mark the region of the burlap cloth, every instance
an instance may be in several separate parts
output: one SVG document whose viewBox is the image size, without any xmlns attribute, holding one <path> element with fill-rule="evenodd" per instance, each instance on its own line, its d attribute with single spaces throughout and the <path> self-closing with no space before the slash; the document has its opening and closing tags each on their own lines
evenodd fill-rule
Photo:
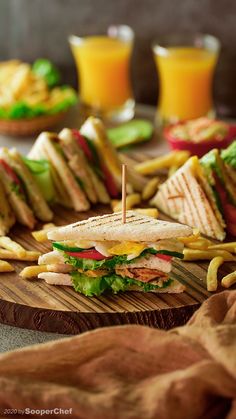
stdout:
<svg viewBox="0 0 236 419">
<path fill-rule="evenodd" d="M 162 419 L 224 418 L 231 419 L 236 418 L 236 291 L 225 291 L 208 299 L 193 316 L 187 325 L 167 332 L 141 326 L 128 326 L 99 329 L 82 335 L 54 342 L 26 348 L 0 355 L 0 408 L 17 408 L 52 409 L 56 407 L 72 409 L 72 415 L 56 415 L 54 416 L 90 419 L 124 419 L 128 418 L 143 419 L 155 418 Z"/>
</svg>

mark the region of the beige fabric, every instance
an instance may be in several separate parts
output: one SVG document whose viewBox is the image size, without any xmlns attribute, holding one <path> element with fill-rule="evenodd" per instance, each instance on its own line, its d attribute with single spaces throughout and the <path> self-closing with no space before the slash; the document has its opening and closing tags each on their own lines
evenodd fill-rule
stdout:
<svg viewBox="0 0 236 419">
<path fill-rule="evenodd" d="M 208 299 L 195 314 L 187 325 L 168 332 L 141 326 L 126 326 L 100 329 L 71 338 L 35 346 L 0 355 L 0 408 L 18 408 L 51 409 L 57 407 L 73 409 L 73 413 L 64 417 L 84 419 L 195 419 L 234 419 L 236 415 L 236 291 L 225 291 Z"/>
<path fill-rule="evenodd" d="M 148 216 L 138 214 L 133 211 L 127 211 L 126 216 L 126 223 L 122 224 L 122 213 L 118 212 L 111 214 L 106 214 L 102 216 L 90 217 L 89 219 L 81 221 L 53 230 L 48 233 L 48 238 L 51 240 L 87 240 L 110 241 L 114 240 L 121 241 L 137 241 L 154 242 L 158 240 L 178 237 L 183 236 L 188 236 L 192 234 L 192 230 L 189 226 L 154 219 Z"/>
</svg>

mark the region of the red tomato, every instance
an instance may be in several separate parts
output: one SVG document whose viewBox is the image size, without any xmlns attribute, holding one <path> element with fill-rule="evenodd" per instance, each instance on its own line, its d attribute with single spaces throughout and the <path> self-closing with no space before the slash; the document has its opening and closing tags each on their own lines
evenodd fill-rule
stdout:
<svg viewBox="0 0 236 419">
<path fill-rule="evenodd" d="M 172 257 L 172 256 L 161 254 L 156 254 L 155 256 L 163 260 L 167 261 L 171 261 Z"/>
<path fill-rule="evenodd" d="M 20 186 L 21 186 L 21 184 L 20 180 L 14 171 L 4 160 L 0 159 L 0 163 L 4 169 L 5 171 L 12 180 Z"/>
<path fill-rule="evenodd" d="M 102 260 L 107 258 L 95 249 L 90 249 L 79 252 L 66 252 L 69 256 L 81 258 L 91 259 L 96 260 Z"/>
<path fill-rule="evenodd" d="M 119 194 L 119 192 L 115 183 L 112 175 L 110 171 L 106 165 L 101 162 L 100 161 L 100 166 L 103 174 L 104 176 L 104 182 L 107 190 L 110 196 L 113 198 L 117 197 Z M 93 162 L 94 158 L 94 157 L 87 143 L 85 138 L 81 135 L 79 131 L 75 129 L 72 129 L 73 133 L 83 151 L 86 156 L 90 161 L 91 162 Z"/>
<path fill-rule="evenodd" d="M 116 198 L 119 194 L 119 191 L 116 185 L 113 177 L 110 171 L 106 165 L 102 163 L 101 164 L 101 168 L 104 175 L 104 182 L 107 190 L 109 194 L 112 198 Z"/>
<path fill-rule="evenodd" d="M 227 192 L 226 191 L 221 184 L 217 176 L 215 174 L 216 189 L 220 197 L 221 202 L 223 210 L 224 216 L 226 222 L 227 230 L 231 235 L 236 236 L 236 207 L 228 202 Z"/>
<path fill-rule="evenodd" d="M 93 160 L 93 155 L 87 143 L 86 139 L 82 136 L 78 130 L 74 129 L 72 131 L 79 145 L 82 149 L 87 158 L 92 162 Z"/>
</svg>

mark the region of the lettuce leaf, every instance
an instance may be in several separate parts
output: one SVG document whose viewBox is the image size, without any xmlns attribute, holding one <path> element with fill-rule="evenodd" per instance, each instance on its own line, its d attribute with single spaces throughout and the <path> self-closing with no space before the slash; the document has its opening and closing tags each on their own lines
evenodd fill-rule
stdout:
<svg viewBox="0 0 236 419">
<path fill-rule="evenodd" d="M 214 149 L 205 154 L 200 160 L 200 163 L 206 171 L 209 179 L 212 175 L 211 176 L 211 171 L 215 171 L 215 172 L 219 178 L 220 179 L 222 180 L 223 179 L 222 175 L 221 170 L 217 162 L 217 155 L 218 157 L 217 151 L 218 150 Z"/>
<path fill-rule="evenodd" d="M 0 108 L 0 119 L 29 119 L 34 118 L 45 115 L 51 115 L 62 112 L 65 112 L 68 108 L 77 103 L 77 96 L 75 91 L 71 88 L 66 86 L 62 86 L 61 89 L 64 90 L 68 90 L 66 93 L 65 98 L 52 107 L 48 107 L 43 104 L 33 105 L 31 106 L 24 102 L 25 101 L 20 101 L 14 104 L 7 109 L 3 108 Z"/>
<path fill-rule="evenodd" d="M 226 163 L 230 166 L 232 166 L 232 168 L 236 169 L 236 139 L 234 142 L 230 144 L 230 146 L 226 149 L 222 151 L 221 156 L 225 163 Z"/>
<path fill-rule="evenodd" d="M 77 272 L 72 272 L 71 275 L 75 291 L 79 292 L 89 297 L 101 295 L 104 291 L 111 291 L 116 294 L 121 291 L 126 291 L 130 286 L 134 285 L 140 287 L 143 291 L 147 292 L 153 290 L 161 288 L 165 288 L 171 285 L 172 281 L 171 279 L 162 284 L 163 286 L 154 285 L 149 283 L 143 283 L 143 282 L 128 278 L 122 278 L 121 276 L 114 274 L 107 276 L 95 277 L 97 278 L 87 276 L 86 274 Z"/>
<path fill-rule="evenodd" d="M 26 157 L 23 157 L 24 162 L 34 178 L 46 201 L 50 203 L 54 202 L 56 194 L 55 191 L 51 173 L 51 168 L 50 164 L 47 160 L 41 159 L 43 160 L 32 160 Z"/>
<path fill-rule="evenodd" d="M 97 260 L 81 258 L 70 256 L 64 253 L 65 263 L 72 265 L 75 269 L 81 269 L 85 271 L 88 270 L 94 270 L 102 268 L 106 268 L 111 270 L 115 268 L 116 265 L 125 264 L 135 263 L 139 259 L 144 256 L 148 254 L 164 254 L 176 257 L 183 258 L 183 256 L 181 253 L 173 252 L 167 250 L 163 250 L 157 251 L 151 248 L 150 249 L 146 249 L 137 257 L 131 260 L 127 260 L 127 255 L 114 256 L 109 259 Z"/>
<path fill-rule="evenodd" d="M 56 66 L 50 61 L 47 59 L 40 58 L 42 59 L 38 59 L 33 63 L 32 67 L 32 71 L 37 75 L 41 77 L 45 80 L 49 88 L 53 87 L 58 84 L 61 78 L 60 73 Z"/>
</svg>

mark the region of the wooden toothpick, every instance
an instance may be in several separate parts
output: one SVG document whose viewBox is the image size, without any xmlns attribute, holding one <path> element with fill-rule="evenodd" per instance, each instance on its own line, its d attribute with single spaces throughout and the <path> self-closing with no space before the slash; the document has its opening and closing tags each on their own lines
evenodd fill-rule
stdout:
<svg viewBox="0 0 236 419">
<path fill-rule="evenodd" d="M 124 164 L 122 164 L 122 223 L 125 224 L 126 222 L 126 165 Z"/>
</svg>

